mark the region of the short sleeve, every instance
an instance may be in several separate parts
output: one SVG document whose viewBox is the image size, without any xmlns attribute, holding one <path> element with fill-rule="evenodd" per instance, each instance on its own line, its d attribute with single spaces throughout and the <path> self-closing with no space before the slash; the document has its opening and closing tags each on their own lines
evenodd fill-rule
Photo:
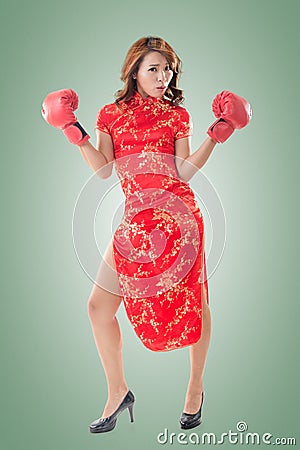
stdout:
<svg viewBox="0 0 300 450">
<path fill-rule="evenodd" d="M 176 120 L 175 128 L 175 132 L 174 136 L 175 140 L 176 140 L 190 136 L 192 136 L 193 132 L 193 127 L 192 118 L 190 113 L 186 108 L 180 107 L 179 108 L 178 112 L 178 116 Z"/>
<path fill-rule="evenodd" d="M 108 115 L 106 106 L 104 106 L 98 111 L 97 115 L 95 128 L 103 132 L 110 134 L 109 125 L 109 115 Z"/>
</svg>

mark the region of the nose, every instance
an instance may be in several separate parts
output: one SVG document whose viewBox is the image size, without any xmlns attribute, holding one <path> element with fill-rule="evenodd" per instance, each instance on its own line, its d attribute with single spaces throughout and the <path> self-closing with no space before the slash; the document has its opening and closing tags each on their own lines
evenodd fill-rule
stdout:
<svg viewBox="0 0 300 450">
<path fill-rule="evenodd" d="M 158 81 L 162 81 L 165 82 L 166 80 L 166 75 L 164 70 L 160 70 L 162 71 L 158 71 Z"/>
</svg>

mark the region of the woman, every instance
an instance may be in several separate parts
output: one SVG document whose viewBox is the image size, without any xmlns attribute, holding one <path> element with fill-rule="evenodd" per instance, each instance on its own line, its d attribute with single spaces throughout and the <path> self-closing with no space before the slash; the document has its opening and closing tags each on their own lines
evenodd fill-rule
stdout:
<svg viewBox="0 0 300 450">
<path fill-rule="evenodd" d="M 108 397 L 101 417 L 90 424 L 90 431 L 94 433 L 110 431 L 115 427 L 118 415 L 127 407 L 133 422 L 134 395 L 127 387 L 122 360 L 122 338 L 116 314 L 122 300 L 136 334 L 145 346 L 153 351 L 168 351 L 186 346 L 190 347 L 190 376 L 180 423 L 182 429 L 190 429 L 200 424 L 204 394 L 203 387 L 203 374 L 210 339 L 211 327 L 205 259 L 203 218 L 188 182 L 195 172 L 204 165 L 218 142 L 224 142 L 236 128 L 241 128 L 249 122 L 251 115 L 250 105 L 242 98 L 225 90 L 214 99 L 213 107 L 216 117 L 220 117 L 208 130 L 208 137 L 196 152 L 191 154 L 192 121 L 189 112 L 180 105 L 184 98 L 178 82 L 181 71 L 181 61 L 170 45 L 160 37 L 144 37 L 134 43 L 128 51 L 122 70 L 123 89 L 117 92 L 115 102 L 100 108 L 96 123 L 97 149 L 90 143 L 89 136 L 78 122 L 73 112 L 78 106 L 78 96 L 71 90 L 60 91 L 48 95 L 44 102 L 42 113 L 48 123 L 62 129 L 72 144 L 78 145 L 86 163 L 104 179 L 110 176 L 114 164 L 126 198 L 124 217 L 107 248 L 88 302 L 88 311 L 98 352 L 105 372 L 108 388 Z M 106 272 L 109 265 L 113 270 L 113 274 Z"/>
</svg>

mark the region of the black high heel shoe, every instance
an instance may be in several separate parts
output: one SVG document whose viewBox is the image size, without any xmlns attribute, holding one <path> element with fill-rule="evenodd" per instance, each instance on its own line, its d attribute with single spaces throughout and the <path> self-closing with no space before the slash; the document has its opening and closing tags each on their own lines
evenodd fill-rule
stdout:
<svg viewBox="0 0 300 450">
<path fill-rule="evenodd" d="M 91 423 L 90 428 L 90 433 L 97 433 L 106 432 L 110 431 L 114 429 L 116 425 L 118 415 L 124 410 L 128 408 L 130 416 L 131 422 L 134 422 L 133 415 L 133 405 L 135 401 L 134 394 L 129 390 L 121 403 L 114 413 L 108 417 L 98 419 Z"/>
<path fill-rule="evenodd" d="M 200 408 L 198 412 L 194 414 L 182 413 L 182 415 L 180 418 L 180 424 L 182 429 L 190 429 L 195 427 L 201 424 L 202 421 L 201 412 L 203 404 L 204 396 L 204 392 L 202 392 L 202 400 Z"/>
</svg>

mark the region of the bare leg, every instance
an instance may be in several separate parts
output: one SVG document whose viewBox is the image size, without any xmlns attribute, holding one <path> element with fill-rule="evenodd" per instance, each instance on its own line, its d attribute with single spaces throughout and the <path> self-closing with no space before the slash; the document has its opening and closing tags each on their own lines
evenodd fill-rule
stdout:
<svg viewBox="0 0 300 450">
<path fill-rule="evenodd" d="M 211 322 L 210 309 L 207 302 L 204 289 L 202 284 L 203 301 L 202 304 L 202 318 L 203 322 L 202 327 L 202 334 L 200 340 L 196 343 L 190 346 L 190 377 L 186 395 L 184 408 L 183 411 L 189 414 L 195 414 L 199 409 L 201 405 L 203 385 L 203 380 L 204 368 L 209 345 L 211 332 Z"/>
<path fill-rule="evenodd" d="M 128 390 L 127 384 L 125 380 L 122 357 L 122 339 L 121 332 L 118 321 L 115 315 L 122 300 L 121 296 L 117 294 L 118 290 L 117 283 L 117 275 L 112 276 L 106 265 L 101 265 L 97 277 L 97 282 L 100 286 L 104 286 L 100 280 L 105 279 L 105 285 L 106 289 L 110 285 L 109 291 L 95 284 L 94 285 L 88 303 L 88 312 L 97 348 L 104 370 L 106 376 L 108 391 L 108 398 L 101 417 L 102 418 L 110 416 L 117 408 L 126 394 Z M 112 245 L 111 242 L 107 248 L 103 259 L 113 268 L 115 267 L 112 252 Z"/>
</svg>

